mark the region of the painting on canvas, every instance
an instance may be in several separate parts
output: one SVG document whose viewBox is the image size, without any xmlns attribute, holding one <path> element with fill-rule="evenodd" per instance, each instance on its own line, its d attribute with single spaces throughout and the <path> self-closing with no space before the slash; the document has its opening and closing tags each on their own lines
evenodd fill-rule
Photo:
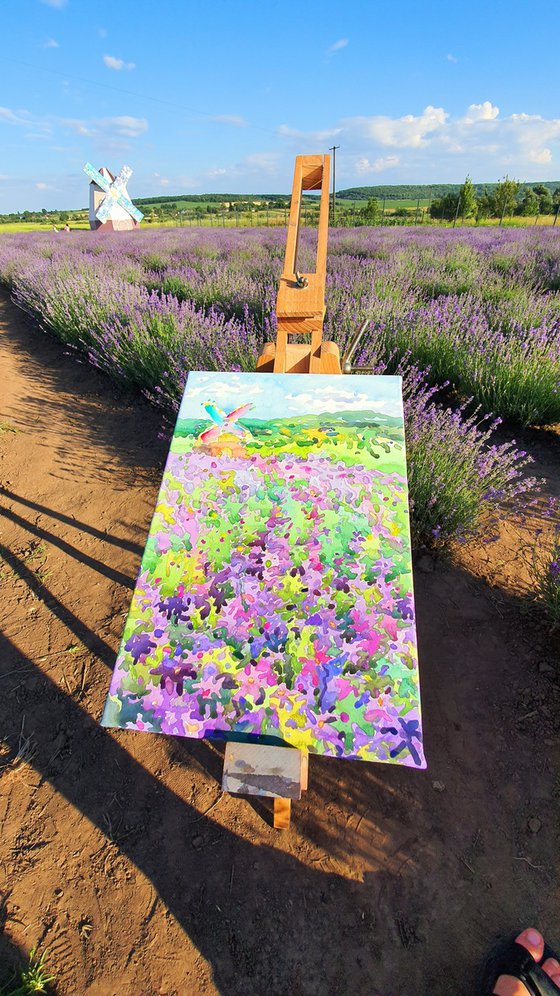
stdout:
<svg viewBox="0 0 560 996">
<path fill-rule="evenodd" d="M 413 593 L 401 383 L 399 377 L 197 373 L 189 375 L 103 717 L 104 725 L 197 738 L 207 736 L 284 743 L 326 755 L 424 767 Z"/>
</svg>

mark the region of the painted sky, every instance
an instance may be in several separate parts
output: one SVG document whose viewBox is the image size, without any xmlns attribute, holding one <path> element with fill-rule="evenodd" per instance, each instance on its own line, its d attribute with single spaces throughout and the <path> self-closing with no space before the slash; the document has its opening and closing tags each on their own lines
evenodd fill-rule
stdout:
<svg viewBox="0 0 560 996">
<path fill-rule="evenodd" d="M 369 410 L 402 418 L 401 377 L 375 376 L 305 375 L 299 392 L 294 389 L 294 376 L 287 374 L 234 373 L 225 375 L 217 372 L 193 372 L 189 375 L 188 384 L 180 409 L 179 418 L 206 418 L 203 406 L 205 402 L 212 401 L 227 412 L 245 403 L 255 405 L 248 418 L 265 419 L 287 418 L 300 415 L 357 410 Z"/>
<path fill-rule="evenodd" d="M 556 36 L 560 17 L 557 0 L 495 4 L 475 0 L 469 5 L 403 0 L 399 5 L 327 1 L 312 12 L 298 3 L 213 0 L 211 8 L 181 0 L 122 0 L 113 6 L 77 0 L 21 0 L 17 3 L 0 2 L 2 21 L 2 70 L 0 88 L 0 211 L 82 206 L 87 204 L 87 183 L 81 171 L 86 161 L 118 171 L 124 161 L 135 170 L 128 189 L 133 197 L 160 193 L 242 192 L 290 192 L 294 154 L 322 152 L 337 144 L 337 187 L 398 182 L 461 182 L 468 172 L 475 181 L 496 181 L 507 173 L 521 180 L 557 179 L 560 175 L 560 130 Z"/>
</svg>

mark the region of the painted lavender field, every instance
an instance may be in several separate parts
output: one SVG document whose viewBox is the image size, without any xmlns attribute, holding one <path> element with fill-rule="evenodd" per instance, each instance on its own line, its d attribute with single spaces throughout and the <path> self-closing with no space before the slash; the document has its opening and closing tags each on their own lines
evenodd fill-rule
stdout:
<svg viewBox="0 0 560 996">
<path fill-rule="evenodd" d="M 104 715 L 104 725 L 199 738 L 206 735 L 266 737 L 326 755 L 425 766 L 422 745 L 400 378 L 263 375 L 192 373 L 183 399 Z"/>
<path fill-rule="evenodd" d="M 413 535 L 422 540 L 469 534 L 511 500 L 532 490 L 534 482 L 525 475 L 526 456 L 494 433 L 499 420 L 523 426 L 560 422 L 560 229 L 422 229 L 341 229 L 330 234 L 325 333 L 343 348 L 362 320 L 371 322 L 359 362 L 373 365 L 376 372 L 403 374 Z M 275 337 L 275 295 L 285 247 L 285 230 L 162 230 L 109 236 L 86 233 L 0 237 L 0 279 L 11 288 L 14 300 L 37 319 L 43 328 L 88 357 L 93 364 L 121 382 L 139 390 L 167 412 L 176 414 L 189 369 L 253 370 L 264 341 Z M 311 246 L 303 233 L 301 269 L 312 268 Z"/>
</svg>

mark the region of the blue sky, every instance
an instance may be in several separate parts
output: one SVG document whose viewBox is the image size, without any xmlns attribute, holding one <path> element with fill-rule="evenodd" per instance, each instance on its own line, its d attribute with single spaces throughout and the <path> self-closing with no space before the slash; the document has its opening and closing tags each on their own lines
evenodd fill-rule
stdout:
<svg viewBox="0 0 560 996">
<path fill-rule="evenodd" d="M 294 154 L 324 152 L 334 144 L 341 146 L 337 153 L 337 187 L 400 182 L 461 182 L 468 172 L 475 181 L 496 181 L 506 173 L 521 180 L 560 179 L 560 122 L 557 43 L 560 12 L 557 0 L 458 4 L 440 2 L 387 4 L 350 0 L 343 4 L 326 0 L 317 7 L 273 0 L 214 0 L 207 4 L 175 0 L 123 0 L 109 5 L 85 0 L 0 0 L 2 31 L 2 71 L 0 77 L 0 211 L 83 206 L 87 204 L 87 182 L 81 171 L 85 161 L 117 171 L 124 162 L 135 170 L 128 189 L 132 197 L 163 193 L 244 192 L 290 192 Z"/>
<path fill-rule="evenodd" d="M 232 373 L 227 375 L 217 372 L 194 372 L 189 375 L 188 386 L 180 408 L 179 418 L 206 418 L 203 404 L 211 400 L 226 412 L 250 402 L 254 407 L 247 417 L 259 419 L 287 418 L 291 416 L 355 410 L 370 410 L 402 418 L 401 377 L 362 375 L 342 376 L 338 375 L 306 375 L 302 390 L 294 390 L 294 376 L 285 374 Z"/>
</svg>

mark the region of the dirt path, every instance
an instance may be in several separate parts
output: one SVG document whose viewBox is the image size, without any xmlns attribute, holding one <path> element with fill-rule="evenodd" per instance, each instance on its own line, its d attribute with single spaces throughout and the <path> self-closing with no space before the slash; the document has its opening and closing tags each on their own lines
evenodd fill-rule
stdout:
<svg viewBox="0 0 560 996">
<path fill-rule="evenodd" d="M 209 994 L 444 996 L 474 993 L 474 970 L 493 939 L 519 925 L 534 923 L 557 944 L 558 783 L 554 781 L 559 745 L 553 722 L 560 692 L 546 639 L 521 612 L 515 592 L 491 588 L 463 568 L 422 560 L 416 579 L 428 772 L 312 758 L 309 794 L 295 809 L 292 831 L 281 835 L 269 828 L 267 805 L 220 794 L 221 753 L 211 745 L 101 729 L 99 719 L 167 448 L 158 440 L 159 416 L 143 402 L 120 395 L 103 376 L 65 355 L 61 346 L 36 332 L 3 295 L 0 300 L 0 580 L 3 628 L 0 646 L 0 727 L 4 745 L 0 763 L 0 893 L 0 977 L 38 942 L 45 949 L 61 995 L 115 996 Z"/>
</svg>

